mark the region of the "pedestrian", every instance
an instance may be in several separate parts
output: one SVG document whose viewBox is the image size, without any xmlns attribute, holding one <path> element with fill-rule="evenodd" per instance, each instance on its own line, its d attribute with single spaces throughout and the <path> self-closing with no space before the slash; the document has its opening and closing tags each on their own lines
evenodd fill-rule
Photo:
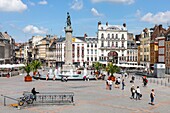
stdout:
<svg viewBox="0 0 170 113">
<path fill-rule="evenodd" d="M 49 78 L 49 71 L 46 76 L 46 82 Z"/>
<path fill-rule="evenodd" d="M 122 90 L 124 90 L 125 84 L 125 80 L 123 78 L 122 80 Z"/>
<path fill-rule="evenodd" d="M 87 73 L 86 80 L 89 81 L 89 75 Z"/>
<path fill-rule="evenodd" d="M 54 75 L 52 67 L 50 65 L 49 73 L 49 77 L 51 77 L 51 79 Z"/>
<path fill-rule="evenodd" d="M 151 92 L 150 96 L 151 102 L 151 103 L 149 104 L 154 105 L 154 100 L 155 96 L 154 89 L 152 89 Z"/>
<path fill-rule="evenodd" d="M 134 83 L 135 80 L 135 76 L 133 75 L 132 74 L 131 83 Z"/>
<path fill-rule="evenodd" d="M 143 78 L 142 76 L 143 82 L 144 87 L 147 85 L 148 81 L 145 75 Z"/>
<path fill-rule="evenodd" d="M 41 75 L 38 70 L 37 75 L 39 80 L 41 77 Z"/>
<path fill-rule="evenodd" d="M 136 92 L 136 101 L 137 99 L 140 100 L 141 96 L 141 94 L 139 86 L 137 86 L 137 88 L 135 92 Z"/>
<path fill-rule="evenodd" d="M 56 77 L 58 74 L 58 69 L 57 66 L 54 72 L 53 81 L 55 81 Z"/>
<path fill-rule="evenodd" d="M 135 88 L 133 84 L 130 90 L 131 92 L 131 99 L 134 99 L 135 93 Z"/>
<path fill-rule="evenodd" d="M 108 82 L 109 86 L 109 90 L 112 90 L 112 80 L 109 80 Z"/>
<path fill-rule="evenodd" d="M 106 90 L 110 89 L 109 88 L 109 80 L 107 78 L 106 83 Z"/>
<path fill-rule="evenodd" d="M 36 100 L 36 94 L 40 92 L 37 92 L 34 87 L 31 91 L 31 92 L 33 95 L 33 100 L 37 101 Z"/>
</svg>

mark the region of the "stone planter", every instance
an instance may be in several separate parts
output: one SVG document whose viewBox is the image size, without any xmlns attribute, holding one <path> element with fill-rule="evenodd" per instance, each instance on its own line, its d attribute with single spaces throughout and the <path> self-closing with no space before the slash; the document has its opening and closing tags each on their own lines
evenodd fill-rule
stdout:
<svg viewBox="0 0 170 113">
<path fill-rule="evenodd" d="M 27 75 L 26 77 L 25 75 L 25 82 L 31 82 L 32 81 L 32 77 Z"/>
</svg>

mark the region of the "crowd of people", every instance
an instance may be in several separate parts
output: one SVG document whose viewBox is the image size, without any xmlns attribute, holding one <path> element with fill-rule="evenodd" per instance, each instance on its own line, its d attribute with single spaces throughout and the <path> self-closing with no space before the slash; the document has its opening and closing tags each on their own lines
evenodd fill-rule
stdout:
<svg viewBox="0 0 170 113">
<path fill-rule="evenodd" d="M 115 81 L 111 80 L 109 76 L 108 79 L 106 81 L 106 89 L 108 90 L 112 90 L 113 87 L 118 88 L 120 88 L 120 84 L 121 86 L 121 90 L 124 90 L 126 85 L 125 82 L 125 80 L 127 76 L 123 76 L 115 78 Z M 136 86 L 136 89 L 134 84 L 135 82 L 135 77 L 133 74 L 131 77 L 130 83 L 132 83 L 132 85 L 130 89 L 131 94 L 130 99 L 141 100 L 142 96 L 142 95 L 139 85 Z M 154 100 L 155 96 L 154 89 L 152 89 L 150 95 L 150 99 L 151 99 L 149 104 L 154 105 Z M 143 86 L 146 87 L 148 82 L 147 77 L 145 76 L 142 77 L 143 82 Z M 113 85 L 114 84 L 116 85 Z"/>
</svg>

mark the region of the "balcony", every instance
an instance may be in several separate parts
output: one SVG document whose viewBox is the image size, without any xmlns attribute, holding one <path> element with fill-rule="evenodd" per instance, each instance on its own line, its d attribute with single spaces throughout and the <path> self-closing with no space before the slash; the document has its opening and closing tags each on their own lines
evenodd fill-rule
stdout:
<svg viewBox="0 0 170 113">
<path fill-rule="evenodd" d="M 127 48 L 123 47 L 101 47 L 98 49 L 107 50 L 125 50 Z"/>
</svg>

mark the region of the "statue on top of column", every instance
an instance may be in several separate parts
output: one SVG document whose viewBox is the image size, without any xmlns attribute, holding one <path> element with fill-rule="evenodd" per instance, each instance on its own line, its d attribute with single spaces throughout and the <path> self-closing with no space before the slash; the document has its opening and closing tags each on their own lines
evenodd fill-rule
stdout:
<svg viewBox="0 0 170 113">
<path fill-rule="evenodd" d="M 71 21 L 70 16 L 68 11 L 67 13 L 67 27 L 71 27 Z"/>
</svg>

